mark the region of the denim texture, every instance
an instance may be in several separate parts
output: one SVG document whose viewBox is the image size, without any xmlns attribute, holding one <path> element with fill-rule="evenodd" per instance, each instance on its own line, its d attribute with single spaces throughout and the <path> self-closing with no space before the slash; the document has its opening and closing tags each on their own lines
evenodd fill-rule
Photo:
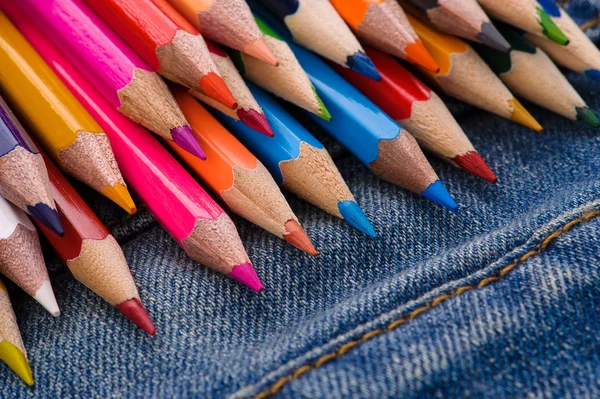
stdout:
<svg viewBox="0 0 600 399">
<path fill-rule="evenodd" d="M 541 134 L 452 100 L 448 103 L 470 139 L 500 178 L 495 186 L 474 178 L 431 156 L 433 168 L 462 208 L 453 214 L 418 196 L 381 181 L 332 140 L 322 138 L 347 182 L 380 237 L 372 240 L 305 202 L 288 195 L 289 202 L 321 254 L 313 259 L 260 229 L 233 215 L 250 257 L 266 288 L 260 295 L 191 261 L 144 209 L 130 217 L 89 189 L 75 184 L 122 245 L 143 300 L 158 330 L 155 337 L 146 336 L 109 305 L 75 280 L 50 250 L 46 250 L 52 282 L 63 314 L 56 320 L 12 284 L 9 289 L 37 384 L 29 388 L 1 364 L 0 398 L 250 398 L 278 387 L 278 398 L 517 398 L 594 398 L 600 396 L 600 217 L 600 132 L 526 104 L 545 129 Z M 570 72 L 566 75 L 592 109 L 600 109 L 600 84 Z M 596 17 L 600 10 L 600 1 L 572 1 L 565 7 L 581 24 Z M 593 26 L 587 33 L 600 40 L 600 30 Z M 292 373 L 299 378 L 281 380 Z"/>
</svg>

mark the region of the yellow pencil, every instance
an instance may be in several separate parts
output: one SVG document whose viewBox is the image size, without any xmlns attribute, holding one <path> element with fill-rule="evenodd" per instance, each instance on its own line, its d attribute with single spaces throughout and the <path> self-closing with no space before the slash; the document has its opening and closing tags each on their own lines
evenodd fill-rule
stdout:
<svg viewBox="0 0 600 399">
<path fill-rule="evenodd" d="M 23 381 L 29 385 L 33 385 L 33 379 L 26 352 L 16 320 L 5 285 L 0 280 L 0 359 L 8 365 Z"/>
<path fill-rule="evenodd" d="M 66 173 L 81 181 L 112 200 L 128 212 L 135 213 L 135 207 L 119 169 L 106 134 L 44 61 L 35 51 L 4 14 L 0 12 L 0 85 L 6 100 L 24 124 L 28 126 L 29 130 Z"/>
</svg>

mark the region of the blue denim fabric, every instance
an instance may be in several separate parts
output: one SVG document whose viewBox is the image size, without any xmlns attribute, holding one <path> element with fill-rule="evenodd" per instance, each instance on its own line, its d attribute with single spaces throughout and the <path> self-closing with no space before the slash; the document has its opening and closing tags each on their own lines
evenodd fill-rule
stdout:
<svg viewBox="0 0 600 399">
<path fill-rule="evenodd" d="M 157 327 L 156 337 L 146 336 L 111 307 L 76 281 L 47 249 L 52 281 L 63 314 L 56 320 L 13 285 L 11 295 L 37 383 L 29 389 L 2 364 L 0 398 L 250 398 L 280 386 L 276 398 L 413 398 L 429 397 L 538 398 L 600 397 L 600 218 L 595 217 L 600 210 L 600 132 L 526 104 L 546 129 L 541 134 L 462 104 L 449 102 L 460 123 L 501 180 L 496 186 L 480 181 L 431 156 L 432 165 L 461 206 L 459 213 L 450 213 L 424 199 L 377 179 L 361 164 L 329 139 L 324 140 L 342 173 L 380 236 L 372 240 L 323 212 L 290 196 L 289 202 L 321 253 L 313 259 L 247 222 L 234 218 L 266 290 L 259 295 L 190 261 L 181 250 L 144 210 L 129 218 L 99 195 L 77 185 L 123 246 L 143 300 Z M 600 109 L 600 84 L 569 72 L 568 78 L 592 108 Z M 567 8 L 582 23 L 597 16 L 600 1 L 571 1 Z M 591 32 L 596 38 L 600 33 L 595 27 Z M 298 378 L 281 380 L 292 374 Z"/>
</svg>

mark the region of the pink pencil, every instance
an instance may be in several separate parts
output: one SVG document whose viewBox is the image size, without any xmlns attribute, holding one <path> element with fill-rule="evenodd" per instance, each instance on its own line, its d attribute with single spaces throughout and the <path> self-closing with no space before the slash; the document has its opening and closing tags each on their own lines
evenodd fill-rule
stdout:
<svg viewBox="0 0 600 399">
<path fill-rule="evenodd" d="M 195 139 L 185 118 L 165 84 L 157 73 L 147 64 L 106 24 L 81 0 L 0 0 L 0 5 L 7 11 L 16 4 L 29 17 L 36 23 L 79 71 L 99 90 L 112 106 L 131 119 L 141 124 L 160 136 L 173 141 L 183 148 L 203 159 L 205 155 Z"/>
<path fill-rule="evenodd" d="M 226 214 L 157 140 L 141 127 L 120 115 L 55 47 L 45 37 L 26 15 L 14 7 L 8 7 L 4 10 L 21 32 L 107 133 L 121 170 L 128 183 L 140 196 L 154 216 L 191 258 L 248 286 L 259 292 L 263 287 L 250 262 L 233 222 Z"/>
</svg>

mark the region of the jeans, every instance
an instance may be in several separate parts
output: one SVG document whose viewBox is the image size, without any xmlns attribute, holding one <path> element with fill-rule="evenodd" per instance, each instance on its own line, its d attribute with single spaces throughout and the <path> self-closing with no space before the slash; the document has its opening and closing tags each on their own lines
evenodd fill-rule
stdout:
<svg viewBox="0 0 600 399">
<path fill-rule="evenodd" d="M 546 129 L 539 133 L 449 99 L 449 106 L 474 144 L 499 177 L 497 186 L 483 182 L 434 157 L 429 157 L 434 169 L 462 208 L 453 214 L 418 196 L 381 181 L 331 139 L 322 137 L 348 184 L 379 235 L 373 240 L 307 203 L 288 195 L 291 205 L 321 254 L 313 259 L 261 229 L 233 216 L 253 263 L 266 288 L 260 295 L 191 261 L 142 206 L 138 214 L 126 217 L 118 207 L 80 184 L 74 183 L 122 245 L 143 300 L 158 330 L 155 338 L 144 334 L 100 298 L 76 281 L 48 247 L 44 250 L 62 316 L 55 319 L 12 284 L 9 289 L 37 384 L 32 388 L 25 385 L 5 366 L 0 364 L 0 398 L 264 398 L 274 393 L 276 398 L 600 398 L 600 166 L 600 132 L 552 114 L 530 104 L 525 104 Z M 600 84 L 570 72 L 566 76 L 592 108 L 600 109 Z M 581 23 L 594 19 L 600 11 L 600 0 L 572 0 L 565 8 Z M 587 33 L 599 40 L 600 30 L 592 26 Z"/>
</svg>

